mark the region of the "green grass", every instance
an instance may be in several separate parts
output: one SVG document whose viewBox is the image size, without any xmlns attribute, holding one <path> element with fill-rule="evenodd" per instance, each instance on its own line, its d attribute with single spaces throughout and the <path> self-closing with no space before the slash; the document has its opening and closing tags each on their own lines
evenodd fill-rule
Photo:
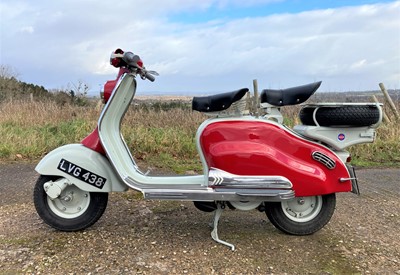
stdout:
<svg viewBox="0 0 400 275">
<path fill-rule="evenodd" d="M 15 101 L 0 103 L 0 134 L 2 138 L 0 144 L 0 162 L 20 160 L 36 161 L 52 150 L 62 145 L 70 143 L 78 143 L 89 133 L 94 129 L 101 110 L 94 105 L 81 107 L 68 105 L 60 106 L 53 102 L 36 102 Z M 135 158 L 156 167 L 165 169 L 179 173 L 184 173 L 189 170 L 202 171 L 201 165 L 194 140 L 196 129 L 204 119 L 202 114 L 191 111 L 186 103 L 176 103 L 172 104 L 160 103 L 151 105 L 143 104 L 132 107 L 127 113 L 122 126 L 122 131 L 126 142 Z"/>
<path fill-rule="evenodd" d="M 95 126 L 102 107 L 93 105 L 84 106 L 60 105 L 53 102 L 38 102 L 15 101 L 0 103 L 0 162 L 20 160 L 36 161 L 55 148 L 68 143 L 79 143 Z M 139 104 L 130 108 L 122 125 L 122 131 L 126 142 L 135 158 L 152 166 L 182 174 L 190 170 L 201 172 L 202 170 L 194 139 L 197 128 L 206 117 L 200 113 L 191 111 L 187 103 L 176 103 L 170 104 L 165 103 Z M 352 146 L 350 150 L 354 164 L 358 166 L 400 166 L 400 122 L 384 123 L 377 131 L 377 139 L 375 143 Z M 292 108 L 285 112 L 287 118 L 285 123 L 294 124 L 298 122 L 297 114 L 299 109 Z"/>
<path fill-rule="evenodd" d="M 28 159 L 34 159 L 43 155 L 53 149 L 60 146 L 71 142 L 78 141 L 87 134 L 90 129 L 86 121 L 77 118 L 76 120 L 64 121 L 57 124 L 31 125 L 19 125 L 15 122 L 7 122 L 1 124 L 0 132 L 0 136 L 3 137 L 0 146 L 0 158 L 7 160 L 12 158 L 17 155 L 21 155 Z"/>
<path fill-rule="evenodd" d="M 385 141 L 378 139 L 373 145 L 369 144 L 363 144 L 356 146 L 351 147 L 350 151 L 352 154 L 352 163 L 357 166 L 366 167 L 400 167 L 400 148 L 399 141 Z"/>
</svg>

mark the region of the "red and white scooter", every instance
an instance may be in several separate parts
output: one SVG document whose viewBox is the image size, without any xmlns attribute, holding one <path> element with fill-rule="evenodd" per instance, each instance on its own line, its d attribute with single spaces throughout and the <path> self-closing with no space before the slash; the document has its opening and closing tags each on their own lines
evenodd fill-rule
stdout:
<svg viewBox="0 0 400 275">
<path fill-rule="evenodd" d="M 107 82 L 104 96 L 106 104 L 100 116 L 96 129 L 79 144 L 68 144 L 51 151 L 35 167 L 40 176 L 34 188 L 34 202 L 37 212 L 44 222 L 56 229 L 64 231 L 75 231 L 84 229 L 94 224 L 102 215 L 106 208 L 109 192 L 123 192 L 130 188 L 143 193 L 144 199 L 193 201 L 198 209 L 209 212 L 215 211 L 212 234 L 213 239 L 234 249 L 233 245 L 219 239 L 217 231 L 218 220 L 225 207 L 247 211 L 256 209 L 265 213 L 274 226 L 286 233 L 296 235 L 312 234 L 327 224 L 334 212 L 337 192 L 348 192 L 359 193 L 356 175 L 350 163 L 350 155 L 346 148 L 351 145 L 374 141 L 376 129 L 382 121 L 381 105 L 374 103 L 347 104 L 343 103 L 326 103 L 306 105 L 301 110 L 300 117 L 302 124 L 290 129 L 282 124 L 283 119 L 279 109 L 284 106 L 303 103 L 317 90 L 321 82 L 282 90 L 263 90 L 260 97 L 261 116 L 253 116 L 246 108 L 247 89 L 204 97 L 194 97 L 192 104 L 193 110 L 211 115 L 198 128 L 195 140 L 203 167 L 203 174 L 187 176 L 152 176 L 142 172 L 137 165 L 121 134 L 120 128 L 121 122 L 135 94 L 137 76 L 154 82 L 156 73 L 145 69 L 139 56 L 118 49 L 111 56 L 111 64 L 121 69 L 117 80 Z"/>
</svg>

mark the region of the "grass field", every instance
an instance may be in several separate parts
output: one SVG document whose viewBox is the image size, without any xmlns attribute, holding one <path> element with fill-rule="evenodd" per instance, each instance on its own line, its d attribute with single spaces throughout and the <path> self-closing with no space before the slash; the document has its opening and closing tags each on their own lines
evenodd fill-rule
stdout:
<svg viewBox="0 0 400 275">
<path fill-rule="evenodd" d="M 32 101 L 14 100 L 0 102 L 0 161 L 6 162 L 19 160 L 36 161 L 53 149 L 61 145 L 71 143 L 79 143 L 96 125 L 101 109 L 99 104 L 93 103 L 86 106 L 77 106 L 69 104 L 58 104 L 52 101 Z M 161 100 L 151 103 L 133 104 L 128 112 L 122 126 L 124 138 L 131 150 L 134 157 L 150 165 L 171 170 L 180 173 L 190 170 L 202 171 L 194 140 L 196 129 L 206 117 L 200 113 L 191 111 L 189 103 L 177 101 L 166 102 Z M 376 142 L 372 144 L 357 145 L 350 148 L 353 158 L 353 164 L 361 166 L 400 166 L 400 160 L 400 122 L 385 123 L 378 129 Z M 282 110 L 287 117 L 286 122 L 290 126 L 297 122 L 298 107 L 286 107 Z"/>
</svg>

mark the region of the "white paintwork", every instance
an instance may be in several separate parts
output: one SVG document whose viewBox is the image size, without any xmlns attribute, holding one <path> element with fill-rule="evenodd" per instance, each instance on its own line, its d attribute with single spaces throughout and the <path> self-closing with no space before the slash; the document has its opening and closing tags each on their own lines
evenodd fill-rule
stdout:
<svg viewBox="0 0 400 275">
<path fill-rule="evenodd" d="M 311 138 L 315 140 L 321 141 L 329 145 L 336 150 L 340 151 L 352 145 L 364 143 L 370 143 L 374 141 L 375 137 L 375 129 L 370 127 L 331 127 L 315 126 L 301 125 L 297 125 L 293 127 L 294 131 L 306 137 Z M 344 135 L 344 140 L 339 140 L 339 135 Z"/>
<path fill-rule="evenodd" d="M 65 188 L 69 185 L 69 181 L 67 179 L 63 178 L 62 179 L 58 179 L 60 180 L 46 182 L 44 185 L 44 189 L 46 193 L 51 200 L 53 200 L 59 196 Z"/>
<path fill-rule="evenodd" d="M 283 122 L 283 117 L 281 112 L 280 111 L 280 107 L 275 106 L 268 103 L 261 103 L 260 106 L 264 113 L 262 116 L 264 119 L 276 121 L 278 123 L 282 124 Z"/>
<path fill-rule="evenodd" d="M 141 191 L 145 188 L 151 188 L 151 185 L 193 185 L 202 186 L 207 179 L 204 175 L 186 176 L 175 176 L 163 177 L 147 176 L 141 172 L 133 159 L 131 154 L 120 132 L 120 127 L 121 121 L 132 100 L 136 90 L 136 81 L 134 76 L 130 74 L 125 74 L 115 88 L 119 91 L 114 91 L 103 111 L 98 122 L 99 130 L 99 136 L 109 159 L 112 165 L 120 177 L 127 185 L 136 190 Z"/>
<path fill-rule="evenodd" d="M 35 169 L 39 174 L 44 175 L 58 176 L 66 178 L 70 183 L 85 191 L 94 192 L 126 191 L 127 187 L 117 176 L 113 170 L 108 160 L 102 155 L 80 144 L 69 144 L 56 149 L 47 154 L 38 164 Z M 107 179 L 105 184 L 102 189 L 97 188 L 85 182 L 75 178 L 57 168 L 62 158 L 65 159 L 72 163 L 84 168 L 87 170 L 97 174 Z"/>
</svg>

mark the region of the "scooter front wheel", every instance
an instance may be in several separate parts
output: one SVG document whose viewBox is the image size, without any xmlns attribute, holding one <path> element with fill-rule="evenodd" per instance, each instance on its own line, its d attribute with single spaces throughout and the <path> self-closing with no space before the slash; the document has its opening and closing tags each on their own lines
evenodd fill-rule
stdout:
<svg viewBox="0 0 400 275">
<path fill-rule="evenodd" d="M 326 225 L 330 220 L 334 212 L 336 204 L 336 197 L 334 193 L 328 195 L 304 197 L 297 197 L 291 200 L 279 202 L 265 202 L 266 209 L 265 211 L 268 218 L 275 227 L 288 234 L 295 235 L 307 235 L 315 233 Z"/>
<path fill-rule="evenodd" d="M 56 229 L 63 231 L 75 231 L 82 230 L 94 224 L 103 214 L 106 208 L 108 200 L 108 193 L 99 193 L 83 191 L 74 185 L 70 185 L 65 188 L 57 198 L 51 199 L 46 193 L 44 187 L 45 183 L 52 182 L 63 179 L 59 177 L 41 175 L 37 181 L 34 190 L 33 198 L 35 207 L 38 214 L 46 224 Z"/>
</svg>

